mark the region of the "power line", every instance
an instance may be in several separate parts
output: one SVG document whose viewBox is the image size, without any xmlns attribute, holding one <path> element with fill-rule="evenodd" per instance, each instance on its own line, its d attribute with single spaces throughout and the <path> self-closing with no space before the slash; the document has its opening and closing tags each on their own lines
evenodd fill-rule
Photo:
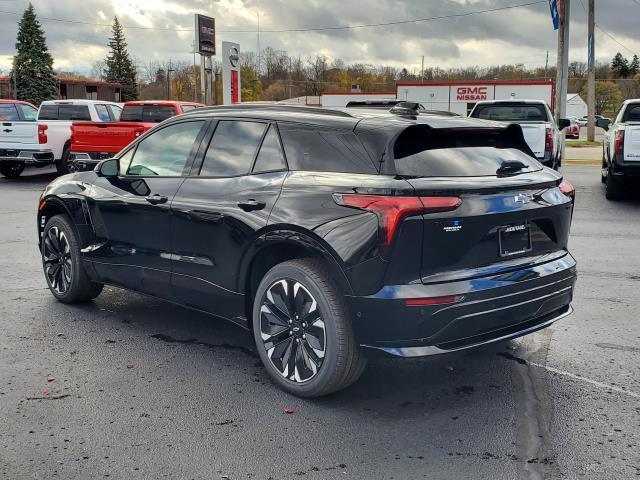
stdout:
<svg viewBox="0 0 640 480">
<path fill-rule="evenodd" d="M 547 0 L 537 0 L 534 1 L 506 6 L 460 13 L 421 18 L 403 20 L 388 22 L 339 26 L 330 26 L 318 27 L 260 30 L 260 33 L 293 33 L 323 31 L 331 31 L 370 28 L 383 27 L 425 22 L 445 19 L 460 18 L 480 14 L 491 13 L 535 5 L 543 3 L 547 3 Z M 78 20 L 49 17 L 38 17 L 38 20 L 43 21 L 59 22 L 104 27 L 111 27 L 111 24 L 105 24 Z M 193 32 L 193 29 L 184 29 L 123 25 L 123 28 L 130 29 L 187 32 Z M 220 33 L 258 33 L 258 30 L 252 29 L 245 30 L 219 30 Z M 22 16 L 22 13 L 9 11 L 0 11 L 1 14 Z"/>
</svg>

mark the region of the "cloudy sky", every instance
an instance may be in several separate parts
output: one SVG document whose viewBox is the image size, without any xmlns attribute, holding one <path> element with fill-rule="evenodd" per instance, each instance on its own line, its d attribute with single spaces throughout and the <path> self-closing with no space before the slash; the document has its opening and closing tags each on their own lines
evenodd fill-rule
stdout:
<svg viewBox="0 0 640 480">
<path fill-rule="evenodd" d="M 552 27 L 547 0 L 534 3 L 529 0 L 31 0 L 44 27 L 57 69 L 89 73 L 93 62 L 105 57 L 110 22 L 115 14 L 126 27 L 125 31 L 132 55 L 140 61 L 192 60 L 193 13 L 204 13 L 215 17 L 218 31 L 217 40 L 239 41 L 243 50 L 255 50 L 257 43 L 257 21 L 260 16 L 260 41 L 263 48 L 268 45 L 305 58 L 319 53 L 351 63 L 360 62 L 418 69 L 423 54 L 426 66 L 492 65 L 498 63 L 523 63 L 528 67 L 544 65 L 547 50 L 551 63 L 555 62 L 556 36 Z M 607 61 L 618 51 L 629 57 L 640 50 L 638 23 L 640 16 L 640 0 L 597 0 L 596 21 L 603 30 L 597 30 L 597 57 Z M 26 0 L 0 0 L 0 71 L 8 72 L 13 56 L 19 15 L 28 4 Z M 571 60 L 586 60 L 586 15 L 582 4 L 587 5 L 588 0 L 571 0 Z M 533 4 L 507 10 L 382 27 L 368 27 L 307 32 L 273 32 L 277 30 L 350 26 L 463 14 L 525 3 Z"/>
</svg>

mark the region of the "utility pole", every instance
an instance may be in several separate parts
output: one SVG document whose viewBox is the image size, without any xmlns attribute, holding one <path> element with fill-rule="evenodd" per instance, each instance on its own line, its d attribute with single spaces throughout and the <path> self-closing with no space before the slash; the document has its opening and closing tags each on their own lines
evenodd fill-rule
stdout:
<svg viewBox="0 0 640 480">
<path fill-rule="evenodd" d="M 588 110 L 588 119 L 587 140 L 591 142 L 595 141 L 595 43 L 594 39 L 595 23 L 595 0 L 589 0 L 588 13 L 588 77 L 587 88 L 588 96 L 587 100 Z"/>
<path fill-rule="evenodd" d="M 570 23 L 570 0 L 557 0 L 559 11 L 558 47 L 557 56 L 556 92 L 555 99 L 555 118 L 557 122 L 566 116 L 566 107 L 568 84 L 568 62 Z"/>
<path fill-rule="evenodd" d="M 424 55 L 422 56 L 421 71 L 421 82 L 424 82 Z"/>
<path fill-rule="evenodd" d="M 548 67 L 549 55 L 549 51 L 547 50 L 546 54 L 545 69 L 544 74 L 545 80 L 547 79 L 548 75 Z"/>
</svg>

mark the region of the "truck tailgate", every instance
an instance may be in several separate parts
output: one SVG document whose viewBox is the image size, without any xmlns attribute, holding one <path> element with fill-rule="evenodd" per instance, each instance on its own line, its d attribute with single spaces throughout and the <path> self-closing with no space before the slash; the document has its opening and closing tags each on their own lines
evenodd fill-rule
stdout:
<svg viewBox="0 0 640 480">
<path fill-rule="evenodd" d="M 138 137 L 143 133 L 153 127 L 155 124 L 132 122 L 98 122 L 94 123 L 84 122 L 80 122 L 72 124 L 72 143 L 71 150 L 74 152 L 98 152 L 117 153 Z"/>
<path fill-rule="evenodd" d="M 640 162 L 640 124 L 627 124 L 624 131 L 624 161 L 633 162 Z"/>
<path fill-rule="evenodd" d="M 541 123 L 520 123 L 525 140 L 537 158 L 543 158 L 545 153 L 545 143 L 546 125 Z"/>
<path fill-rule="evenodd" d="M 0 146 L 11 144 L 38 144 L 38 124 L 35 122 L 5 122 L 0 123 Z"/>
</svg>

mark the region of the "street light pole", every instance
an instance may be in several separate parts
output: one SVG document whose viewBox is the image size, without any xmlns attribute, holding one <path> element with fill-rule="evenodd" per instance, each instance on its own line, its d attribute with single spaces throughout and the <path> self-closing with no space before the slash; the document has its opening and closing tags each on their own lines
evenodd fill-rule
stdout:
<svg viewBox="0 0 640 480">
<path fill-rule="evenodd" d="M 589 0 L 588 15 L 588 79 L 587 88 L 588 96 L 587 100 L 588 108 L 588 117 L 587 140 L 591 142 L 595 141 L 595 55 L 595 42 L 594 38 L 595 24 L 595 0 Z"/>
<path fill-rule="evenodd" d="M 570 10 L 570 0 L 557 0 L 560 16 L 559 20 L 558 39 L 557 66 L 556 86 L 555 107 L 555 118 L 557 122 L 566 116 L 566 107 L 568 84 L 568 62 L 569 40 Z"/>
</svg>

